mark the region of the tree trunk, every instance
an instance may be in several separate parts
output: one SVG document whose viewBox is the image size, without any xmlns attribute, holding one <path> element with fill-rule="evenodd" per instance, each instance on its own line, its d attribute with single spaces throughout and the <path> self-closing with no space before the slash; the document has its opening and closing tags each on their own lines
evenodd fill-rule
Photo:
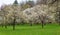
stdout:
<svg viewBox="0 0 60 35">
<path fill-rule="evenodd" d="M 3 26 L 3 23 L 1 25 L 3 29 L 4 24 Z"/>
<path fill-rule="evenodd" d="M 13 24 L 13 30 L 15 30 L 15 23 L 16 19 L 14 17 Z"/>
<path fill-rule="evenodd" d="M 30 19 L 30 26 L 32 26 L 32 21 Z"/>
<path fill-rule="evenodd" d="M 7 25 L 5 25 L 5 28 L 7 28 Z"/>
<path fill-rule="evenodd" d="M 32 23 L 30 23 L 30 26 L 32 26 Z"/>
<path fill-rule="evenodd" d="M 41 20 L 42 24 L 42 29 L 44 26 L 44 22 L 42 21 Z"/>
<path fill-rule="evenodd" d="M 4 25 L 6 29 L 7 27 L 6 22 L 7 24 L 6 19 L 6 17 L 4 17 Z"/>
</svg>

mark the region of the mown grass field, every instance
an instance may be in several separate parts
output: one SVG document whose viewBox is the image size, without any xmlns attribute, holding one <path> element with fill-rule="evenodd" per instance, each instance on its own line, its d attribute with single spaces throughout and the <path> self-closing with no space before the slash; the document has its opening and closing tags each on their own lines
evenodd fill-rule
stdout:
<svg viewBox="0 0 60 35">
<path fill-rule="evenodd" d="M 60 26 L 58 26 L 60 25 L 51 24 L 44 26 L 44 27 L 42 30 L 41 25 L 35 25 L 31 26 L 25 25 L 16 25 L 16 30 L 13 31 L 12 28 L 12 26 L 8 26 L 8 28 L 7 29 L 0 27 L 0 35 L 60 35 Z"/>
</svg>

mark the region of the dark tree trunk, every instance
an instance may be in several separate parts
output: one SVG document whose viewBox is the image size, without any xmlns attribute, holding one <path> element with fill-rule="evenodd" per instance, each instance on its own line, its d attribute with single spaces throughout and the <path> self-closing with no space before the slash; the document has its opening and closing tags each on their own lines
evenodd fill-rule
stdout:
<svg viewBox="0 0 60 35">
<path fill-rule="evenodd" d="M 32 26 L 32 21 L 30 19 L 30 26 Z"/>
<path fill-rule="evenodd" d="M 22 20 L 21 24 L 24 25 L 25 24 Z"/>
<path fill-rule="evenodd" d="M 1 23 L 2 27 L 2 29 L 4 25 L 2 24 Z"/>
<path fill-rule="evenodd" d="M 42 24 L 42 29 L 44 26 L 44 22 L 42 21 L 41 20 Z"/>
<path fill-rule="evenodd" d="M 3 24 L 2 27 L 3 29 Z"/>
<path fill-rule="evenodd" d="M 15 23 L 16 19 L 14 17 L 13 24 L 13 30 L 15 30 Z"/>
<path fill-rule="evenodd" d="M 30 26 L 32 26 L 32 23 L 30 23 Z"/>
<path fill-rule="evenodd" d="M 5 25 L 5 28 L 7 28 L 7 25 Z"/>
</svg>

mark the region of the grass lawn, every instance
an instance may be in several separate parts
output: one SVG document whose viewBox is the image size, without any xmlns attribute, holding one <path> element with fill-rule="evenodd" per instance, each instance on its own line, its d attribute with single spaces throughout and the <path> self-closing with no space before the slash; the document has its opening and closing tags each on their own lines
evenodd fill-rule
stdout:
<svg viewBox="0 0 60 35">
<path fill-rule="evenodd" d="M 55 25 L 52 24 L 44 26 L 43 30 L 41 27 L 41 25 L 37 25 L 29 26 L 22 25 L 16 26 L 16 30 L 13 31 L 12 28 L 12 26 L 8 26 L 8 28 L 7 29 L 0 27 L 0 35 L 60 35 L 60 26 L 58 25 L 57 25 L 53 24 Z"/>
</svg>

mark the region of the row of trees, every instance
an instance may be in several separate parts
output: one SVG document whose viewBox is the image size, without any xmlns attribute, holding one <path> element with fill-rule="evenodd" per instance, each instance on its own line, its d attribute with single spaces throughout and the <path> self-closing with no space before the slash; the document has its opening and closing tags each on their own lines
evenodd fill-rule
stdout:
<svg viewBox="0 0 60 35">
<path fill-rule="evenodd" d="M 15 26 L 17 23 L 18 22 L 23 24 L 23 23 L 29 23 L 32 26 L 33 23 L 42 23 L 42 29 L 44 25 L 48 19 L 48 22 L 50 22 L 51 23 L 52 19 L 50 19 L 51 17 L 50 16 L 51 14 L 50 13 L 54 13 L 54 15 L 57 15 L 60 16 L 59 14 L 55 14 L 56 12 L 55 11 L 58 10 L 59 7 L 57 6 L 55 7 L 55 6 L 51 6 L 49 4 L 46 5 L 46 4 L 42 4 L 42 5 L 40 5 L 41 2 L 38 2 L 38 0 L 37 1 L 38 3 L 37 4 L 40 4 L 36 6 L 34 6 L 34 1 L 32 5 L 32 1 L 30 1 L 25 4 L 22 3 L 21 6 L 20 5 L 19 6 L 17 0 L 15 0 L 15 1 L 13 5 L 5 5 L 5 6 L 2 6 L 1 11 L 0 11 L 0 15 L 2 17 L 3 20 L 1 20 L 2 21 L 1 24 L 2 24 L 2 27 L 5 26 L 6 29 L 8 24 L 12 24 L 13 25 L 13 30 L 15 30 Z M 56 0 L 51 2 L 55 2 Z M 44 0 L 44 1 L 47 1 L 47 0 Z M 60 5 L 57 3 L 57 5 Z M 60 20 L 60 17 L 58 18 Z M 58 11 L 60 13 L 60 11 Z M 31 7 L 33 7 L 31 8 Z M 27 8 L 29 8 L 27 9 Z M 56 8 L 58 8 L 56 9 Z M 41 0 L 40 1 L 41 1 Z M 58 1 L 57 2 L 58 2 Z M 52 5 L 52 4 L 51 4 Z M 40 6 L 39 6 L 40 5 Z M 33 6 L 34 6 L 34 7 Z M 25 10 L 26 9 L 26 10 Z M 55 18 L 55 17 L 54 17 Z M 57 18 L 57 17 L 56 18 Z"/>
<path fill-rule="evenodd" d="M 14 1 L 13 5 L 5 5 L 1 7 L 1 11 L 0 12 L 1 14 L 0 15 L 2 17 L 3 20 L 2 21 L 1 23 L 3 28 L 4 25 L 6 29 L 8 24 L 12 24 L 13 25 L 13 30 L 15 30 L 15 24 L 16 24 L 16 22 L 18 22 L 18 21 L 24 23 L 25 21 L 24 20 L 25 19 L 24 16 L 22 16 L 23 14 L 21 11 L 23 11 L 24 9 L 30 8 L 30 7 L 33 7 L 34 2 L 33 1 L 28 1 L 28 2 L 26 2 L 26 4 L 22 3 L 21 6 L 20 5 L 19 6 L 17 0 Z M 33 4 L 32 3 L 33 3 Z M 18 20 L 19 19 L 19 20 Z M 20 21 L 21 20 L 21 21 Z"/>
</svg>

